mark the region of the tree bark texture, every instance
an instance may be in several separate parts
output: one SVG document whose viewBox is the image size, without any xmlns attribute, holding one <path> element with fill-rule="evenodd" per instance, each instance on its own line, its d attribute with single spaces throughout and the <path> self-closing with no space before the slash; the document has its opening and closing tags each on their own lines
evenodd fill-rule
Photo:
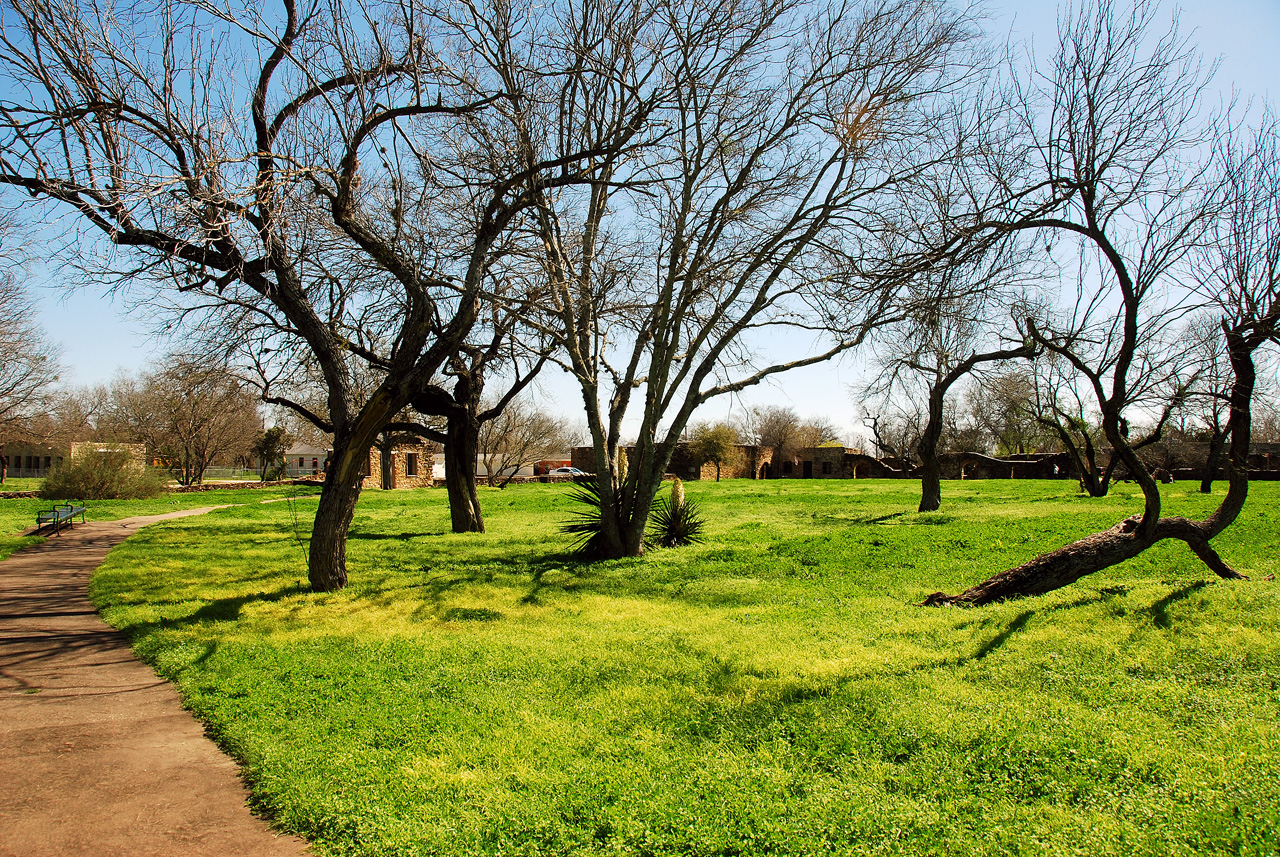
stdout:
<svg viewBox="0 0 1280 857">
<path fill-rule="evenodd" d="M 1212 431 L 1209 442 L 1208 451 L 1199 489 L 1200 493 L 1209 494 L 1212 490 L 1215 474 L 1220 464 L 1224 434 L 1222 430 L 1215 427 Z"/>
<path fill-rule="evenodd" d="M 927 454 L 920 452 L 922 493 L 918 511 L 922 512 L 937 511 L 941 505 L 941 471 L 940 464 L 936 451 L 932 450 Z"/>
<path fill-rule="evenodd" d="M 1094 534 L 994 576 L 958 595 L 948 596 L 940 592 L 931 595 L 924 601 L 924 606 L 978 606 L 1016 598 L 1044 594 L 1076 582 L 1081 578 L 1135 557 L 1157 542 L 1170 538 L 1182 540 L 1219 576 L 1225 579 L 1246 579 L 1223 562 L 1209 544 L 1208 528 L 1201 522 L 1176 517 L 1160 519 L 1154 537 L 1145 537 L 1139 531 L 1141 516 L 1135 514 L 1106 531 Z"/>
<path fill-rule="evenodd" d="M 479 500 L 475 474 L 479 440 L 479 424 L 476 420 L 474 412 L 467 408 L 461 408 L 449 415 L 447 423 L 447 438 L 444 448 L 446 474 L 445 478 L 450 510 L 452 529 L 454 533 L 474 532 L 481 533 L 486 532 Z"/>
<path fill-rule="evenodd" d="M 928 406 L 928 420 L 917 445 L 917 455 L 920 461 L 921 489 L 921 498 L 918 508 L 919 512 L 937 511 L 941 505 L 941 468 L 937 449 L 943 427 L 943 408 L 946 391 L 959 377 L 958 370 L 949 373 L 934 384 L 930 391 Z M 971 362 L 965 371 L 972 366 Z"/>
<path fill-rule="evenodd" d="M 315 516 L 308 557 L 308 576 L 311 589 L 318 592 L 336 591 L 346 586 L 348 578 L 345 562 L 347 537 L 362 487 L 364 466 L 367 461 L 368 450 L 357 450 L 336 444 Z"/>
</svg>

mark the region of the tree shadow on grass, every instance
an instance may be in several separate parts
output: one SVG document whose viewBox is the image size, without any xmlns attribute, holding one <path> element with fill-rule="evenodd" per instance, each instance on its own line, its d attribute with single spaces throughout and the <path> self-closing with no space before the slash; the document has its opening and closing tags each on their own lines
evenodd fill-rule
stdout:
<svg viewBox="0 0 1280 857">
<path fill-rule="evenodd" d="M 190 599 L 205 602 L 199 607 L 183 616 L 162 618 L 156 621 L 131 623 L 120 626 L 119 630 L 135 638 L 148 636 L 160 630 L 178 630 L 204 622 L 233 622 L 239 619 L 245 607 L 254 604 L 269 604 L 312 592 L 306 584 L 294 582 L 272 590 L 214 599 Z"/>
<path fill-rule="evenodd" d="M 1017 616 L 1002 630 L 986 643 L 979 647 L 973 654 L 966 658 L 959 658 L 955 660 L 956 664 L 981 660 L 1002 646 L 1014 634 L 1022 630 L 1035 614 L 1036 610 L 1027 610 Z"/>
<path fill-rule="evenodd" d="M 822 677 L 793 677 L 781 676 L 772 671 L 759 671 L 751 663 L 724 657 L 719 653 L 703 647 L 678 644 L 677 649 L 684 657 L 693 656 L 702 662 L 703 674 L 693 681 L 702 685 L 702 707 L 696 728 L 686 730 L 689 737 L 723 740 L 726 734 L 741 734 L 749 747 L 752 733 L 764 730 L 789 712 L 791 716 L 804 716 L 804 705 L 813 700 L 838 695 L 851 685 L 888 678 L 904 678 L 942 668 L 953 668 L 984 659 L 1025 628 L 1038 610 L 1026 610 L 1013 618 L 991 638 L 967 655 L 949 656 L 902 668 L 877 670 Z M 744 679 L 757 679 L 751 683 L 752 693 L 745 700 L 741 691 Z"/>
<path fill-rule="evenodd" d="M 518 576 L 528 575 L 530 579 L 529 589 L 520 600 L 522 604 L 537 604 L 540 593 L 545 589 L 567 590 L 580 588 L 591 576 L 591 571 L 597 563 L 582 559 L 570 551 L 560 550 L 546 553 L 515 557 L 508 555 L 495 555 L 491 557 L 490 564 L 510 574 Z M 558 573 L 563 573 L 569 580 L 561 580 Z M 549 580 L 547 575 L 554 575 L 555 580 Z M 490 573 L 490 580 L 497 575 Z"/>
<path fill-rule="evenodd" d="M 254 604 L 266 604 L 275 603 L 290 597 L 310 593 L 310 588 L 303 584 L 295 583 L 286 585 L 276 590 L 269 592 L 264 591 L 245 595 L 214 599 L 192 613 L 182 621 L 189 623 L 205 621 L 236 621 L 246 606 Z"/>
<path fill-rule="evenodd" d="M 1178 602 L 1186 599 L 1201 589 L 1209 585 L 1209 580 L 1199 580 L 1176 589 L 1154 603 L 1149 609 L 1154 624 L 1161 629 L 1168 629 L 1172 624 L 1172 618 L 1169 613 L 1169 608 Z"/>
</svg>

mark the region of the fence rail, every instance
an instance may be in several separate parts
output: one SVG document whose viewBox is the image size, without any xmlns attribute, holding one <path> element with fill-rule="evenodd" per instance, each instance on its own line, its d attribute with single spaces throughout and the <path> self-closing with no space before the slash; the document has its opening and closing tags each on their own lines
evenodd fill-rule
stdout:
<svg viewBox="0 0 1280 857">
<path fill-rule="evenodd" d="M 51 468 L 40 467 L 36 468 L 20 468 L 11 466 L 6 469 L 6 478 L 10 479 L 21 478 L 29 478 L 42 479 L 46 477 Z"/>
<path fill-rule="evenodd" d="M 205 469 L 203 476 L 205 481 L 229 480 L 256 480 L 261 477 L 257 471 L 242 468 L 219 466 L 212 466 Z"/>
</svg>

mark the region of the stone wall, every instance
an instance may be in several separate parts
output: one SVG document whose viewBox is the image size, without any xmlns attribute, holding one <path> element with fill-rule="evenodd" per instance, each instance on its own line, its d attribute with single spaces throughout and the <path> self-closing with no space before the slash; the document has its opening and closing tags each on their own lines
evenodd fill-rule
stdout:
<svg viewBox="0 0 1280 857">
<path fill-rule="evenodd" d="M 435 445 L 430 443 L 396 445 L 391 452 L 391 484 L 389 488 L 408 488 L 431 487 L 433 483 Z M 362 488 L 382 488 L 382 452 L 376 447 L 370 450 L 365 472 Z"/>
<path fill-rule="evenodd" d="M 68 454 L 66 449 L 36 444 L 14 443 L 5 443 L 0 448 L 0 455 L 4 455 L 11 476 L 16 478 L 19 473 L 44 476 L 50 468 L 61 465 Z"/>
<path fill-rule="evenodd" d="M 829 479 L 874 478 L 916 478 L 918 474 L 898 461 L 878 458 L 852 449 L 840 447 L 817 447 L 801 449 L 779 468 L 781 473 L 772 473 L 772 448 L 740 444 L 738 461 L 721 467 L 720 479 L 818 478 Z M 1078 478 L 1069 455 L 1061 453 L 1032 453 L 999 458 L 976 453 L 953 453 L 939 456 L 943 479 L 1066 479 Z M 1250 456 L 1250 479 L 1280 481 L 1280 444 L 1253 444 Z M 716 480 L 715 464 L 696 465 L 686 444 L 679 444 L 673 454 L 666 472 L 685 480 Z M 590 474 L 596 469 L 592 447 L 575 447 L 571 453 L 572 466 Z M 1176 469 L 1172 471 L 1176 479 L 1199 478 L 1201 467 Z M 1099 462 L 1106 462 L 1109 451 L 1099 450 Z M 1225 478 L 1225 471 L 1220 469 L 1218 478 Z M 1123 471 L 1117 471 L 1117 477 L 1123 477 Z"/>
<path fill-rule="evenodd" d="M 120 452 L 127 454 L 131 463 L 139 469 L 145 468 L 147 461 L 146 448 L 144 444 L 87 441 L 85 442 L 71 442 L 69 456 L 73 464 L 77 458 L 92 454 Z"/>
</svg>

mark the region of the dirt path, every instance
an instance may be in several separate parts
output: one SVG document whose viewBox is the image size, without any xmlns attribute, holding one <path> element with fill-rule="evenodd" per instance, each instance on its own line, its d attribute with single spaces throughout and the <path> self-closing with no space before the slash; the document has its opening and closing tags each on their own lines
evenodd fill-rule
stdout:
<svg viewBox="0 0 1280 857">
<path fill-rule="evenodd" d="M 308 853 L 302 840 L 277 835 L 249 812 L 236 765 L 205 736 L 200 725 L 182 707 L 175 689 L 134 657 L 124 637 L 103 623 L 86 596 L 87 580 L 112 548 L 140 527 L 160 520 L 208 512 L 211 507 L 79 526 L 0 561 L 0 857 L 40 857 L 58 855 L 211 855 L 302 855 Z"/>
</svg>

